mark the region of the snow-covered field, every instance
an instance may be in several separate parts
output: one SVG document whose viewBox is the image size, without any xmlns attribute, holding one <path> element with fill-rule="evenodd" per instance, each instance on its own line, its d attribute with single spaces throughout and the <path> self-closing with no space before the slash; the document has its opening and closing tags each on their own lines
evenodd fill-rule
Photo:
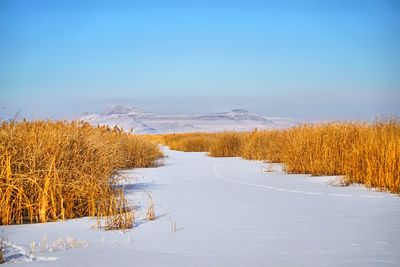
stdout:
<svg viewBox="0 0 400 267">
<path fill-rule="evenodd" d="M 125 232 L 90 229 L 97 221 L 86 218 L 46 224 L 0 226 L 1 235 L 7 236 L 9 246 L 6 252 L 8 260 L 19 262 L 18 266 L 230 266 L 400 266 L 400 198 L 396 195 L 367 190 L 360 186 L 341 187 L 337 185 L 337 177 L 311 177 L 304 175 L 287 175 L 282 172 L 280 164 L 269 166 L 260 162 L 253 162 L 235 158 L 211 158 L 202 153 L 185 153 L 166 149 L 167 158 L 164 166 L 158 168 L 140 169 L 123 172 L 131 180 L 125 184 L 126 193 L 131 203 L 137 205 L 138 211 L 135 229 Z M 157 219 L 151 222 L 143 220 L 147 205 L 147 193 L 151 193 L 155 204 Z M 176 232 L 171 230 L 176 222 Z"/>
</svg>

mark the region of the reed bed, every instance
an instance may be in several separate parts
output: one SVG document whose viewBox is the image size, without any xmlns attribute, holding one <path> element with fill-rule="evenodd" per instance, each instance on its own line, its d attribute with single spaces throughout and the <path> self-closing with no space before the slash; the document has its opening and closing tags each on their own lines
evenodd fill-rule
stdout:
<svg viewBox="0 0 400 267">
<path fill-rule="evenodd" d="M 193 146 L 190 141 L 190 134 L 182 134 L 166 135 L 157 137 L 164 145 L 168 145 L 173 149 L 185 151 L 204 151 L 215 157 L 238 156 L 251 160 L 264 160 L 270 162 L 283 162 L 287 173 L 294 173 L 309 174 L 317 176 L 322 175 L 341 175 L 343 184 L 357 183 L 382 190 L 400 194 L 400 117 L 384 117 L 369 123 L 356 122 L 350 123 L 343 123 L 335 122 L 319 124 L 308 124 L 281 130 L 254 131 L 250 133 L 229 132 L 208 134 L 204 133 L 196 133 L 191 140 L 197 144 L 203 143 L 198 139 L 205 138 L 208 145 L 203 147 L 197 145 L 196 150 L 191 150 Z"/>
<path fill-rule="evenodd" d="M 243 136 L 243 138 L 240 156 L 245 159 L 254 160 L 266 160 L 272 163 L 278 163 L 283 162 L 283 147 L 285 143 L 286 131 L 279 130 L 259 131 L 255 130 L 251 133 Z"/>
<path fill-rule="evenodd" d="M 116 185 L 120 178 L 117 174 L 118 170 L 126 168 L 147 167 L 154 166 L 162 155 L 156 144 L 150 142 L 142 137 L 126 133 L 117 128 L 101 127 L 95 127 L 83 122 L 38 121 L 32 122 L 3 122 L 0 126 L 0 224 L 16 224 L 55 221 L 86 216 L 111 216 L 128 210 L 123 193 Z"/>
<path fill-rule="evenodd" d="M 156 135 L 147 135 L 146 138 L 154 142 L 169 146 L 171 149 L 176 150 L 188 152 L 208 152 L 215 141 L 217 135 L 212 133 L 182 133 L 180 134 Z"/>
<path fill-rule="evenodd" d="M 246 133 L 228 132 L 223 132 L 214 137 L 214 141 L 210 147 L 208 152 L 210 156 L 217 157 L 234 157 L 241 156 L 241 152 L 243 144 L 245 137 Z"/>
</svg>

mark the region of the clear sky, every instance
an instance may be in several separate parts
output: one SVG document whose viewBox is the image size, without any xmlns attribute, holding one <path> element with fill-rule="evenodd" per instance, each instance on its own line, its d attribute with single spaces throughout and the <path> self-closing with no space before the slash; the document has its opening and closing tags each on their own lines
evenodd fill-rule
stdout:
<svg viewBox="0 0 400 267">
<path fill-rule="evenodd" d="M 255 113 L 268 116 L 281 116 L 310 119 L 369 119 L 373 116 L 388 113 L 400 113 L 400 1 L 375 0 L 343 1 L 258 1 L 246 0 L 126 1 L 72 1 L 0 0 L 0 119 L 19 111 L 27 118 L 71 118 L 85 111 L 96 112 L 111 104 L 129 104 L 151 111 L 163 113 L 198 113 L 222 111 L 234 108 L 245 108 Z"/>
</svg>

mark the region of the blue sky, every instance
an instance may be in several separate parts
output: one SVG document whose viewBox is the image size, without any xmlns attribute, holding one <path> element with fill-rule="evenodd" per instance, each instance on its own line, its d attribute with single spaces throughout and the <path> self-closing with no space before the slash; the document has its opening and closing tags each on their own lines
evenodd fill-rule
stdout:
<svg viewBox="0 0 400 267">
<path fill-rule="evenodd" d="M 385 113 L 400 113 L 400 5 L 398 1 L 351 1 L 211 1 L 205 0 L 189 1 L 21 1 L 1 0 L 0 6 L 0 117 L 8 117 L 18 111 L 29 118 L 71 118 L 85 111 L 96 112 L 111 104 L 129 104 L 148 110 L 163 113 L 199 113 L 221 111 L 233 108 L 246 108 L 255 113 L 270 116 L 281 116 L 311 119 L 366 119 Z"/>
</svg>

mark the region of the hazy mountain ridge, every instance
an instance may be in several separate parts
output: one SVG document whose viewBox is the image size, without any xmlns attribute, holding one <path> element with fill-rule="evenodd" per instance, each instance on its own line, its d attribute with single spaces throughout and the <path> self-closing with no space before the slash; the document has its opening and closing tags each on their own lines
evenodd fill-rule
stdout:
<svg viewBox="0 0 400 267">
<path fill-rule="evenodd" d="M 141 134 L 151 133 L 196 132 L 213 132 L 229 130 L 246 131 L 252 130 L 256 128 L 261 129 L 267 129 L 284 128 L 296 125 L 302 122 L 291 118 L 269 117 L 260 116 L 243 109 L 234 109 L 228 112 L 192 115 L 166 115 L 149 112 L 144 111 L 135 107 L 122 105 L 113 105 L 108 108 L 99 114 L 84 113 L 78 120 L 86 121 L 94 125 L 104 125 L 121 127 L 125 130 Z"/>
</svg>

